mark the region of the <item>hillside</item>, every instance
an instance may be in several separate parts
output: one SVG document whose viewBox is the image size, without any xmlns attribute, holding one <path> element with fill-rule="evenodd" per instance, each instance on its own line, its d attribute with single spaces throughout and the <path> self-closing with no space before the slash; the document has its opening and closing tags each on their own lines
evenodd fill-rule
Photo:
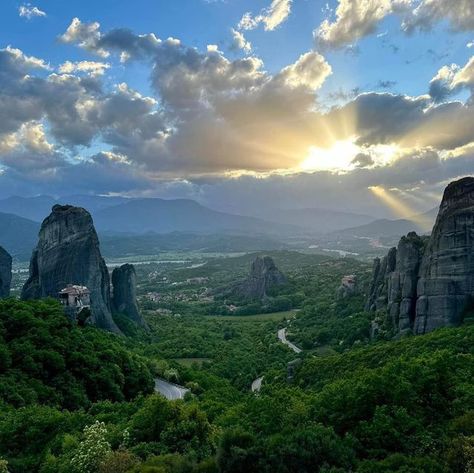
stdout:
<svg viewBox="0 0 474 473">
<path fill-rule="evenodd" d="M 31 252 L 35 245 L 36 245 L 37 237 L 40 225 L 33 221 L 12 214 L 0 213 L 0 246 L 4 247 L 12 256 L 18 259 L 25 260 L 31 256 Z"/>
</svg>

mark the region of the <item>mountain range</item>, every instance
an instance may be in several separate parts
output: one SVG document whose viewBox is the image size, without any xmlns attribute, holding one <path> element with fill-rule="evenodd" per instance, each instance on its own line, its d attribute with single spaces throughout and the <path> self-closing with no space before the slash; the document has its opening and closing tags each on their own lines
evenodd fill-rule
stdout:
<svg viewBox="0 0 474 473">
<path fill-rule="evenodd" d="M 400 236 L 412 231 L 422 234 L 431 230 L 438 209 L 407 219 L 390 220 L 386 219 L 374 220 L 368 215 L 314 208 L 269 211 L 258 216 L 246 216 L 216 211 L 188 199 L 131 198 L 75 195 L 56 199 L 50 196 L 26 197 L 10 197 L 0 201 L 0 244 L 16 258 L 25 259 L 29 257 L 37 239 L 40 223 L 50 212 L 52 206 L 58 203 L 67 203 L 86 208 L 92 215 L 97 229 L 107 248 L 106 253 L 115 254 L 120 247 L 128 253 L 133 252 L 135 243 L 140 247 L 142 253 L 170 248 L 177 249 L 178 242 L 184 243 L 185 247 L 194 249 L 211 248 L 215 251 L 246 251 L 260 249 L 267 245 L 271 248 L 280 247 L 292 237 L 308 237 L 320 235 L 324 238 L 337 238 Z M 232 242 L 228 245 L 223 241 L 233 236 Z"/>
</svg>

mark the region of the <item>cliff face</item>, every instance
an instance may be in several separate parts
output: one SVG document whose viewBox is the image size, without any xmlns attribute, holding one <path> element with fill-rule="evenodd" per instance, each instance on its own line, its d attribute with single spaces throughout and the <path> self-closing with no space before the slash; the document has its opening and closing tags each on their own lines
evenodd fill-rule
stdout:
<svg viewBox="0 0 474 473">
<path fill-rule="evenodd" d="M 22 298 L 27 299 L 35 299 L 49 296 L 56 298 L 59 291 L 69 284 L 87 286 L 90 292 L 91 304 L 91 323 L 101 328 L 119 333 L 120 331 L 112 319 L 111 310 L 109 273 L 100 252 L 98 237 L 90 214 L 84 209 L 76 207 L 55 205 L 50 215 L 43 221 L 39 234 L 39 241 L 30 261 L 30 277 L 23 287 Z"/>
<path fill-rule="evenodd" d="M 130 264 L 125 264 L 114 269 L 112 273 L 112 284 L 113 288 L 112 305 L 114 312 L 122 313 L 136 323 L 147 329 L 147 324 L 140 314 L 138 308 L 136 296 L 136 272 L 134 266 Z"/>
<path fill-rule="evenodd" d="M 387 260 L 395 255 L 395 262 L 393 268 L 383 260 L 374 262 L 373 280 L 370 289 L 366 309 L 372 311 L 385 310 L 396 331 L 401 333 L 411 330 L 417 334 L 422 334 L 440 327 L 456 325 L 462 322 L 463 314 L 472 302 L 474 295 L 474 178 L 468 177 L 452 183 L 446 188 L 435 225 L 429 239 L 418 236 L 413 232 L 402 238 L 397 249 L 390 250 Z"/>
<path fill-rule="evenodd" d="M 268 256 L 258 257 L 252 262 L 250 272 L 247 278 L 236 286 L 233 292 L 240 297 L 250 299 L 264 299 L 271 288 L 275 286 L 282 285 L 287 283 L 287 279 L 277 268 L 272 258 Z"/>
<path fill-rule="evenodd" d="M 9 253 L 0 246 L 0 298 L 9 297 L 10 293 L 10 289 L 12 276 L 12 259 Z"/>
<path fill-rule="evenodd" d="M 420 278 L 417 289 L 418 293 L 418 300 L 416 310 L 416 322 L 414 328 L 415 333 L 425 333 L 438 327 L 456 325 L 460 323 L 463 313 L 474 294 L 474 178 L 468 177 L 452 183 L 446 188 L 435 225 L 421 265 Z"/>
</svg>

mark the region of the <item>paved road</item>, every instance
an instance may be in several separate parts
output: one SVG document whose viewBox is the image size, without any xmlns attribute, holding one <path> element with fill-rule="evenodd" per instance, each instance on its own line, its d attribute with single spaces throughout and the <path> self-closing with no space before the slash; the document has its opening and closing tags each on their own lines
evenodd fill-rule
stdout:
<svg viewBox="0 0 474 473">
<path fill-rule="evenodd" d="M 287 341 L 286 334 L 286 328 L 283 328 L 278 331 L 278 337 L 281 342 L 285 344 L 296 353 L 300 353 L 303 351 L 302 350 L 288 340 Z"/>
<path fill-rule="evenodd" d="M 185 395 L 189 390 L 185 388 L 176 385 L 168 382 L 160 378 L 155 378 L 155 391 L 161 394 L 169 400 L 174 400 L 183 399 Z"/>
<path fill-rule="evenodd" d="M 262 384 L 263 378 L 264 378 L 263 376 L 258 378 L 253 381 L 251 387 L 251 391 L 256 393 L 260 392 Z"/>
</svg>

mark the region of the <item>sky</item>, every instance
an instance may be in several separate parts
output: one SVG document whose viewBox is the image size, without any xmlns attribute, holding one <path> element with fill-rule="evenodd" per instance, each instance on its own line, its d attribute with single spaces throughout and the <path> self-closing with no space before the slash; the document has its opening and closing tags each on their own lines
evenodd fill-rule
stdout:
<svg viewBox="0 0 474 473">
<path fill-rule="evenodd" d="M 451 180 L 474 173 L 474 1 L 466 0 L 133 0 L 39 0 L 32 3 L 4 0 L 0 4 L 0 197 L 83 194 L 140 197 L 192 198 L 212 208 L 244 214 L 264 214 L 270 208 L 323 208 L 390 217 L 409 216 L 438 206 L 442 190 Z"/>
</svg>

